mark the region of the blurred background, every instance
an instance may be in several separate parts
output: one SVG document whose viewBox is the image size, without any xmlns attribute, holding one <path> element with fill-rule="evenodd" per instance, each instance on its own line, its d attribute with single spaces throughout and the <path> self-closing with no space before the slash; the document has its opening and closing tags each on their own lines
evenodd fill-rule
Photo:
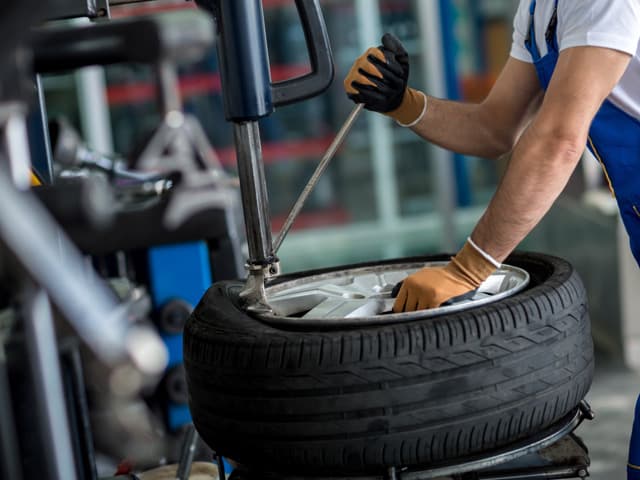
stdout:
<svg viewBox="0 0 640 480">
<path fill-rule="evenodd" d="M 364 114 L 318 187 L 281 251 L 282 267 L 288 271 L 453 249 L 466 235 L 493 192 L 501 169 L 497 162 L 456 156 L 435 149 L 413 134 L 378 115 Z M 353 105 L 344 94 L 341 83 L 355 58 L 370 46 L 379 44 L 383 32 L 393 32 L 402 40 L 411 56 L 411 84 L 440 97 L 481 101 L 509 53 L 512 20 L 517 4 L 515 0 L 490 1 L 342 0 L 322 0 L 336 63 L 336 80 L 331 89 L 319 98 L 281 109 L 260 124 L 267 173 L 273 230 L 277 231 L 299 193 Z M 105 68 L 98 81 L 106 82 L 106 99 L 84 74 L 44 79 L 49 117 L 66 114 L 97 147 L 127 154 L 143 141 L 158 121 L 152 72 L 141 67 L 121 66 Z M 215 50 L 205 60 L 181 72 L 181 84 L 187 110 L 198 116 L 224 165 L 233 171 L 236 167 L 231 127 L 225 122 Z M 273 81 L 303 74 L 309 70 L 304 37 L 293 2 L 286 0 L 264 0 L 264 4 Z M 193 4 L 180 0 L 111 9 L 114 18 L 170 9 L 193 8 Z M 101 101 L 108 117 L 101 131 L 92 122 Z"/>
<path fill-rule="evenodd" d="M 368 113 L 362 116 L 310 199 L 280 251 L 281 265 L 285 272 L 455 250 L 470 233 L 494 191 L 508 159 L 490 160 L 456 155 L 434 147 L 380 115 Z M 392 32 L 402 40 L 411 57 L 411 85 L 437 97 L 480 102 L 491 87 L 510 51 L 513 19 L 519 0 L 321 0 L 335 57 L 337 74 L 333 87 L 319 98 L 281 109 L 260 123 L 273 229 L 276 233 L 352 105 L 343 92 L 342 81 L 355 58 L 370 46 L 377 45 L 383 33 Z M 596 161 L 586 157 L 575 173 L 567 190 L 538 228 L 523 243 L 522 248 L 561 256 L 573 262 L 587 285 L 596 344 L 599 352 L 598 374 L 591 397 L 600 420 L 583 429 L 595 461 L 593 478 L 623 478 L 634 403 L 640 383 L 633 370 L 640 367 L 640 322 L 634 321 L 640 306 L 637 294 L 640 274 L 628 250 L 626 236 L 619 225 L 616 204 L 606 188 Z M 64 115 L 79 129 L 92 147 L 107 153 L 114 151 L 126 155 L 140 147 L 159 120 L 152 72 L 142 67 L 118 66 L 86 69 L 70 75 L 43 78 L 49 118 Z M 216 55 L 213 49 L 204 61 L 181 70 L 180 83 L 187 110 L 198 117 L 223 164 L 232 173 L 236 167 L 231 127 L 225 123 Z M 304 37 L 291 0 L 263 0 L 273 81 L 307 73 L 309 69 Z M 111 8 L 113 18 L 195 7 L 190 1 L 170 0 Z"/>
</svg>

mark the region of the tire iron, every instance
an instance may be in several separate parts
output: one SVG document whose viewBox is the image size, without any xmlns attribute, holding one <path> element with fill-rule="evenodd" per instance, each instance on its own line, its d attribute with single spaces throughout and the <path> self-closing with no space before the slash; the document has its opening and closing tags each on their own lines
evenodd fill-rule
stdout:
<svg viewBox="0 0 640 480">
<path fill-rule="evenodd" d="M 362 111 L 364 106 L 363 104 L 357 104 L 353 109 L 323 156 L 319 164 L 313 174 L 295 203 L 286 220 L 274 243 L 273 250 L 275 255 L 277 253 L 284 240 L 287 235 L 309 196 L 317 184 L 320 178 L 335 155 L 349 132 Z"/>
</svg>

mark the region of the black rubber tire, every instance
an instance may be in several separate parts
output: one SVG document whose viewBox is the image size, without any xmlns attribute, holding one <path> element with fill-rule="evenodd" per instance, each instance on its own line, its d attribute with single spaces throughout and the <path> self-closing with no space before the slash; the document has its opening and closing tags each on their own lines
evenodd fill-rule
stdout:
<svg viewBox="0 0 640 480">
<path fill-rule="evenodd" d="M 593 370 L 593 349 L 584 286 L 570 264 L 558 258 L 536 254 L 514 254 L 506 263 L 526 269 L 533 279 L 527 289 L 503 301 L 449 315 L 405 323 L 338 330 L 312 331 L 275 328 L 249 316 L 236 305 L 240 282 L 222 282 L 211 287 L 188 320 L 184 334 L 184 356 L 193 421 L 202 438 L 217 452 L 242 463 L 270 471 L 304 474 L 369 472 L 388 466 L 431 465 L 498 448 L 533 435 L 560 420 L 579 404 L 591 385 Z M 432 255 L 418 260 L 441 260 L 448 257 Z"/>
</svg>

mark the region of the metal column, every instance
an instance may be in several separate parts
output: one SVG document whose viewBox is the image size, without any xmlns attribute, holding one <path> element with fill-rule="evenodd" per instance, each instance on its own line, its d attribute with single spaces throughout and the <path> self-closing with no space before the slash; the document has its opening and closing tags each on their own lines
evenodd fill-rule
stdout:
<svg viewBox="0 0 640 480">
<path fill-rule="evenodd" d="M 262 158 L 260 134 L 257 122 L 234 123 L 234 135 L 236 150 L 238 158 L 238 166 L 242 199 L 250 258 L 249 263 L 258 266 L 266 266 L 274 262 L 274 256 L 272 242 L 266 181 Z"/>
<path fill-rule="evenodd" d="M 442 47 L 442 36 L 439 5 L 437 1 L 415 1 L 416 5 L 422 38 L 423 65 L 428 88 L 431 95 L 442 98 L 447 98 L 446 81 L 443 70 L 444 61 Z M 453 251 L 455 248 L 455 181 L 453 169 L 453 154 L 439 147 L 431 146 L 432 150 L 431 157 L 436 174 L 434 180 L 435 190 L 437 194 L 437 202 L 442 228 L 441 240 L 443 249 Z"/>
<path fill-rule="evenodd" d="M 99 66 L 81 68 L 74 75 L 77 85 L 77 96 L 83 136 L 91 147 L 101 153 L 113 153 L 113 139 L 108 101 L 106 95 L 106 77 L 104 67 Z M 80 24 L 90 24 L 89 19 L 83 18 L 73 22 Z"/>
<path fill-rule="evenodd" d="M 22 315 L 29 358 L 37 400 L 37 413 L 42 435 L 50 449 L 45 452 L 46 471 L 53 475 L 56 480 L 76 480 L 75 462 L 73 457 L 71 437 L 65 399 L 63 391 L 58 351 L 51 307 L 46 293 L 32 284 L 28 284 L 23 291 L 23 308 Z"/>
<path fill-rule="evenodd" d="M 368 134 L 370 141 L 376 197 L 376 204 L 381 228 L 388 231 L 398 228 L 400 213 L 398 188 L 395 169 L 395 159 L 392 124 L 390 120 L 382 115 L 370 115 L 369 120 L 371 127 Z M 359 32 L 359 44 L 362 51 L 371 46 L 379 44 L 382 34 L 379 1 L 363 0 L 356 0 L 356 16 L 360 19 Z M 389 242 L 385 252 L 385 257 L 396 257 L 403 254 L 397 242 Z"/>
<path fill-rule="evenodd" d="M 259 130 L 257 120 L 271 114 L 274 110 L 262 3 L 258 0 L 219 0 L 214 2 L 219 36 L 218 49 L 226 119 L 234 123 L 234 133 L 246 230 L 248 242 L 250 272 L 255 273 L 274 262 L 270 225 L 269 209 Z"/>
</svg>

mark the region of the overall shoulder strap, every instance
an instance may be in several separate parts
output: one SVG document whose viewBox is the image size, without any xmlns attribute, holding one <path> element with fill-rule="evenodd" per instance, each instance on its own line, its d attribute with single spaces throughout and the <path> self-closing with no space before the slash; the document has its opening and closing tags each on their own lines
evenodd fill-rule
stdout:
<svg viewBox="0 0 640 480">
<path fill-rule="evenodd" d="M 559 0 L 555 0 L 554 9 L 548 26 L 545 35 L 547 46 L 549 51 L 558 52 L 559 50 L 559 44 L 557 36 L 558 16 L 558 6 Z"/>
<path fill-rule="evenodd" d="M 536 7 L 536 0 L 532 0 L 529 8 L 530 18 L 528 31 L 526 40 L 525 41 L 525 46 L 531 55 L 535 63 L 541 58 L 540 51 L 537 44 L 535 36 L 535 21 L 534 19 Z"/>
</svg>

